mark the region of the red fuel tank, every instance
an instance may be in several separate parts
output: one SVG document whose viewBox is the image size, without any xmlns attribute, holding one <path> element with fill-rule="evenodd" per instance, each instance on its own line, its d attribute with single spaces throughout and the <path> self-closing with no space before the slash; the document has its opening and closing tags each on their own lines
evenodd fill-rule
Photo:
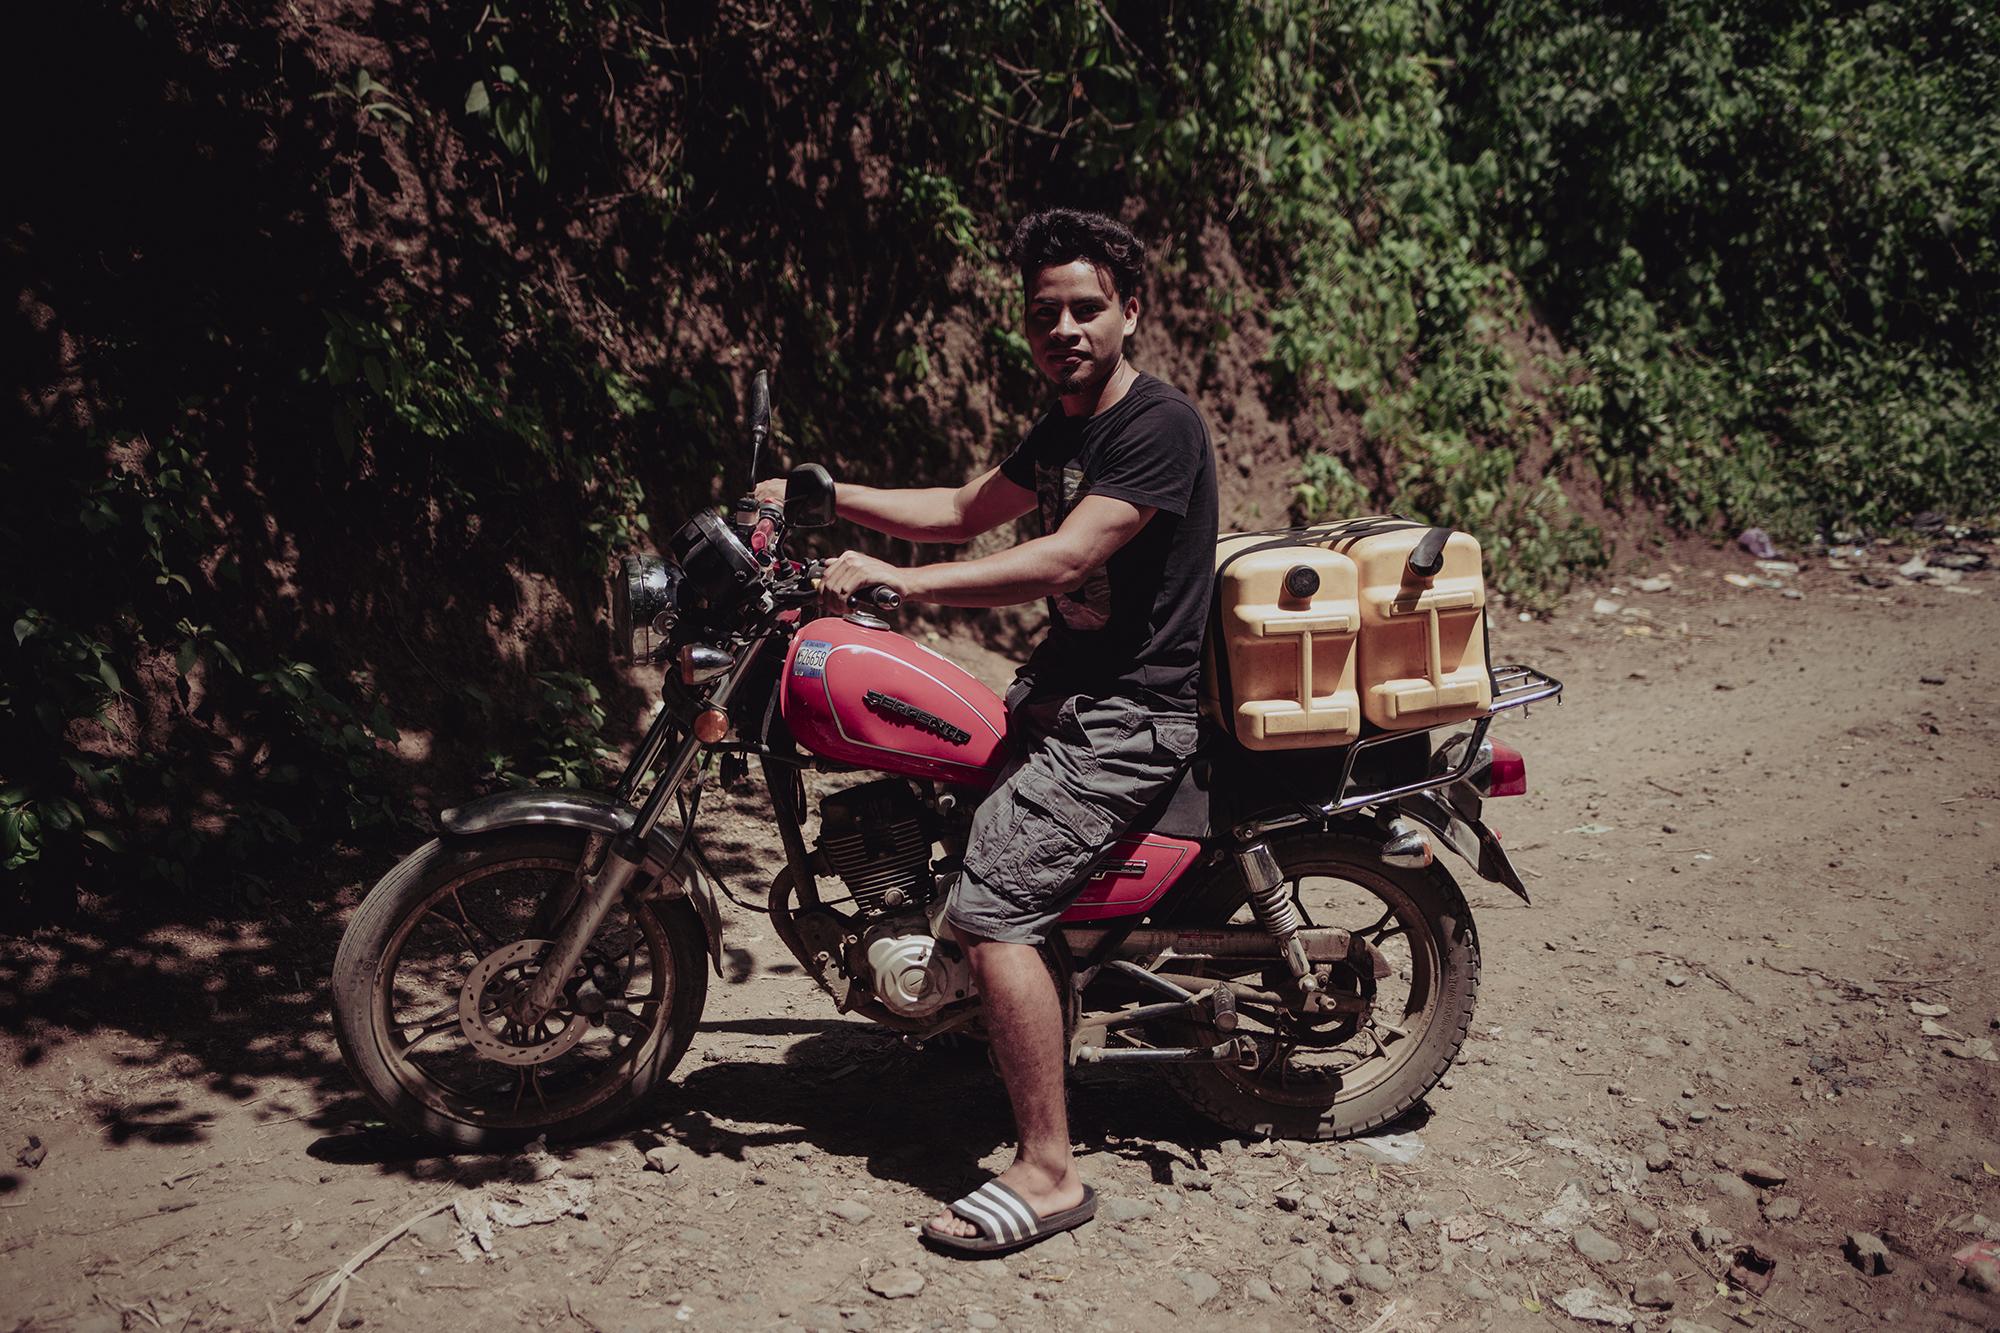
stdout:
<svg viewBox="0 0 2000 1333">
<path fill-rule="evenodd" d="M 905 775 L 981 787 L 989 785 L 1002 759 L 1001 746 L 1006 726 L 1004 705 L 994 693 L 958 665 L 892 631 L 864 626 L 842 618 L 826 617 L 807 624 L 796 633 L 785 660 L 780 699 L 781 713 L 800 746 L 830 760 Z"/>
</svg>

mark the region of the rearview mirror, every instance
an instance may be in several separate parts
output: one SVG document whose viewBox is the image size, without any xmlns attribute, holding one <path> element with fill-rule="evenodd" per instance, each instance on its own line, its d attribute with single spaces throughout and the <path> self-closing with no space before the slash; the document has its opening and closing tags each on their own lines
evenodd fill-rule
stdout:
<svg viewBox="0 0 2000 1333">
<path fill-rule="evenodd" d="M 819 464 L 807 463 L 794 468 L 788 475 L 784 504 L 785 523 L 791 528 L 817 528 L 831 526 L 835 517 L 835 483 L 825 468 Z"/>
</svg>

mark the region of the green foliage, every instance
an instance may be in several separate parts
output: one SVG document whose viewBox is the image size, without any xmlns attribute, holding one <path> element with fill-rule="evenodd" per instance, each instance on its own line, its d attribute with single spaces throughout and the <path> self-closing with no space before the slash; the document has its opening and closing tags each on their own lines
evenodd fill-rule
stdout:
<svg viewBox="0 0 2000 1333">
<path fill-rule="evenodd" d="M 487 755 L 488 776 L 512 787 L 546 786 L 572 789 L 601 787 L 616 778 L 619 754 L 601 738 L 606 719 L 600 689 L 588 676 L 574 672 L 540 672 L 534 678 L 539 707 L 528 723 L 528 748 L 518 754 L 496 749 Z"/>
<path fill-rule="evenodd" d="M 1575 401 L 1595 431 L 1597 463 L 1611 478 L 1660 500 L 1678 523 L 1753 522 L 1797 532 L 1840 525 L 1891 526 L 1918 508 L 1976 512 L 2000 501 L 1992 441 L 2000 435 L 1993 301 L 2000 269 L 2000 13 L 1963 0 L 1861 6 L 1704 0 L 1663 9 L 1623 7 L 1586 16 L 1542 0 L 1506 0 L 1461 14 L 1454 37 L 1463 64 L 1453 120 L 1464 154 L 1490 166 L 1501 237 L 1517 269 L 1578 345 L 1594 381 Z"/>
</svg>

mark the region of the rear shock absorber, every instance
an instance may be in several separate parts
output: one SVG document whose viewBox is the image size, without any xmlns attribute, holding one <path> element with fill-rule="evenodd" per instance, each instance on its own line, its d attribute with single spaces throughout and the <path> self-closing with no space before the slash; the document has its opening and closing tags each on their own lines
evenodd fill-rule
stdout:
<svg viewBox="0 0 2000 1333">
<path fill-rule="evenodd" d="M 1259 841 L 1240 848 L 1235 854 L 1238 866 L 1248 888 L 1251 907 L 1260 926 L 1274 937 L 1301 991 L 1308 993 L 1318 990 L 1318 983 L 1297 933 L 1302 924 L 1298 909 L 1275 857 L 1266 843 Z"/>
</svg>

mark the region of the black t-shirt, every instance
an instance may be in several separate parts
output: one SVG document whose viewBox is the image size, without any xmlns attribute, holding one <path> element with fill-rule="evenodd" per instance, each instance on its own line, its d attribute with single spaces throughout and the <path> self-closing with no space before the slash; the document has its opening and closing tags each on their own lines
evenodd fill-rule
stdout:
<svg viewBox="0 0 2000 1333">
<path fill-rule="evenodd" d="M 1025 669 L 1039 694 L 1125 695 L 1155 710 L 1192 713 L 1196 708 L 1199 665 L 1213 581 L 1218 505 L 1212 444 L 1199 412 L 1185 394 L 1142 372 L 1117 404 L 1089 418 L 1069 418 L 1056 403 L 1000 467 L 1007 479 L 1036 492 L 1043 534 L 1053 533 L 1086 493 L 1113 497 L 1158 511 L 1138 533 L 1072 592 L 1049 598 L 1051 628 Z"/>
</svg>

